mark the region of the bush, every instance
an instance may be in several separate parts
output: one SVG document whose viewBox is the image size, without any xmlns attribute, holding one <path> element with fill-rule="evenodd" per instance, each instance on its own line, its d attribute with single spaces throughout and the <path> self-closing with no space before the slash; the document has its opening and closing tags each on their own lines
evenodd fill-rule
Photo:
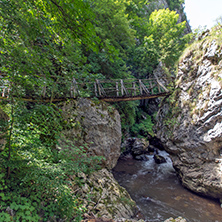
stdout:
<svg viewBox="0 0 222 222">
<path fill-rule="evenodd" d="M 142 137 L 140 136 L 144 137 L 145 135 L 145 137 L 149 135 L 154 136 L 153 127 L 154 125 L 152 121 L 151 116 L 147 115 L 146 114 L 145 118 L 140 120 L 139 123 L 134 124 L 131 129 L 131 133 L 135 136 Z"/>
<path fill-rule="evenodd" d="M 61 218 L 67 220 L 73 218 L 77 221 L 81 221 L 81 216 L 84 212 L 82 205 L 72 188 L 75 185 L 81 185 L 81 181 L 78 178 L 78 173 L 83 172 L 88 174 L 97 169 L 99 165 L 98 164 L 101 158 L 97 157 L 89 157 L 86 152 L 86 145 L 78 147 L 72 145 L 71 141 L 66 141 L 66 147 L 61 149 L 58 142 L 58 135 L 61 134 L 63 120 L 60 113 L 53 105 L 37 105 L 28 111 L 25 106 L 14 104 L 12 108 L 8 140 L 6 147 L 0 154 L 0 207 L 0 221 L 41 221 L 55 220 Z M 41 136 L 42 134 L 47 136 L 44 141 Z"/>
</svg>

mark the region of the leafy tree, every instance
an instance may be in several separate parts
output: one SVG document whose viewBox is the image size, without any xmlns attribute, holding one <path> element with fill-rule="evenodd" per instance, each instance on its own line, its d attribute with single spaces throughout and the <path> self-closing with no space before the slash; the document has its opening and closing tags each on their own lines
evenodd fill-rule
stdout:
<svg viewBox="0 0 222 222">
<path fill-rule="evenodd" d="M 54 92 L 59 90 L 57 83 L 63 81 L 65 86 L 65 81 L 70 81 L 71 77 L 80 75 L 86 72 L 86 68 L 83 65 L 85 58 L 82 53 L 81 48 L 83 44 L 90 48 L 95 49 L 95 45 L 97 40 L 93 25 L 89 20 L 92 20 L 93 15 L 89 6 L 83 1 L 60 1 L 55 0 L 45 1 L 37 0 L 39 1 L 2 1 L 1 6 L 1 36 L 0 40 L 1 52 L 1 72 L 5 75 L 7 79 L 17 85 L 14 88 L 16 95 L 23 96 L 35 92 L 34 96 L 41 94 L 42 90 L 36 90 L 36 88 L 41 89 L 46 85 L 49 85 L 48 95 L 53 97 Z M 19 85 L 26 91 L 21 91 Z"/>
<path fill-rule="evenodd" d="M 96 74 L 100 73 L 107 78 L 127 78 L 128 76 L 127 68 L 125 63 L 126 53 L 126 49 L 130 47 L 135 44 L 134 36 L 135 32 L 130 26 L 130 22 L 126 13 L 126 9 L 125 5 L 127 1 L 123 0 L 119 1 L 109 0 L 102 1 L 96 0 L 91 3 L 91 7 L 97 18 L 91 22 L 94 24 L 96 32 L 100 39 L 99 48 L 99 52 L 85 51 L 85 55 L 87 56 L 87 63 L 89 68 L 89 72 Z"/>
<path fill-rule="evenodd" d="M 158 59 L 164 63 L 168 67 L 173 66 L 177 60 L 180 54 L 190 39 L 190 35 L 184 35 L 184 30 L 187 22 L 178 23 L 179 14 L 174 11 L 170 11 L 169 9 L 159 9 L 161 10 L 156 10 L 150 15 L 149 20 L 149 26 L 147 35 L 145 38 L 146 45 L 154 45 L 155 49 L 158 54 Z"/>
<path fill-rule="evenodd" d="M 6 84 L 10 86 L 9 104 L 2 103 L 3 108 L 7 108 L 7 112 L 10 117 L 6 148 L 0 152 L 0 206 L 0 221 L 36 221 L 57 220 L 61 218 L 68 220 L 74 217 L 79 221 L 84 210 L 81 206 L 81 203 L 70 188 L 71 181 L 69 176 L 82 172 L 88 173 L 97 167 L 97 159 L 93 159 L 95 165 L 89 166 L 92 159 L 87 156 L 84 147 L 74 147 L 69 143 L 67 149 L 63 150 L 59 149 L 58 138 L 64 125 L 60 110 L 52 103 L 52 99 L 58 95 L 63 96 L 70 87 L 69 83 L 72 77 L 78 77 L 87 73 L 87 67 L 82 66 L 86 60 L 82 52 L 83 47 L 96 51 L 97 38 L 92 21 L 94 16 L 89 4 L 81 0 L 73 1 L 69 0 L 65 1 L 50 0 L 46 1 L 39 0 L 33 1 L 13 1 L 2 0 L 0 7 L 0 60 L 1 64 L 0 71 Z M 51 97 L 51 103 L 43 104 L 40 99 L 43 94 L 43 89 L 47 85 L 45 96 Z M 19 99 L 27 96 L 40 101 L 36 104 L 23 102 Z M 73 183 L 78 183 L 77 179 Z"/>
<path fill-rule="evenodd" d="M 84 151 L 86 147 L 74 147 L 67 141 L 67 149 L 61 150 L 59 146 L 58 139 L 65 124 L 58 106 L 52 103 L 55 97 L 66 97 L 70 92 L 70 83 L 73 78 L 89 81 L 98 78 L 131 78 L 133 75 L 140 78 L 151 76 L 153 70 L 160 60 L 168 66 L 172 65 L 189 38 L 182 35 L 185 23 L 177 23 L 178 15 L 168 10 L 161 10 L 153 12 L 146 6 L 152 1 L 144 0 L 107 0 L 103 1 L 95 0 L 63 0 L 32 0 L 28 1 L 16 0 L 2 0 L 0 7 L 0 72 L 3 77 L 0 81 L 11 88 L 8 103 L 2 102 L 1 104 L 10 117 L 8 131 L 6 148 L 0 152 L 0 221 L 23 221 L 55 220 L 61 218 L 68 220 L 74 216 L 77 221 L 81 219 L 83 211 L 81 203 L 70 188 L 70 182 L 78 184 L 78 180 L 71 181 L 71 175 L 81 172 L 88 173 L 97 168 L 98 158 L 89 158 Z M 137 120 L 141 115 L 138 102 L 117 103 L 116 105 L 122 117 L 123 132 L 126 134 L 130 132 L 137 135 L 140 130 L 145 134 L 153 132 L 151 120 L 148 116 L 143 121 Z M 20 98 L 30 97 L 38 102 L 23 102 Z M 42 103 L 42 97 L 52 98 L 48 104 Z"/>
</svg>

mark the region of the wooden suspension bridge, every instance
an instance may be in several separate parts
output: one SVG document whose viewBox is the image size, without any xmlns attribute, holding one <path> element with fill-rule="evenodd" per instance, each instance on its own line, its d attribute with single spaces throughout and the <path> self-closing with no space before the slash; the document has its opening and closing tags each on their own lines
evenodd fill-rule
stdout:
<svg viewBox="0 0 222 222">
<path fill-rule="evenodd" d="M 50 102 L 62 101 L 68 99 L 75 99 L 79 97 L 92 98 L 97 98 L 104 101 L 109 102 L 130 101 L 137 100 L 148 99 L 166 96 L 170 94 L 170 92 L 161 82 L 158 78 L 142 79 L 136 79 L 100 80 L 96 80 L 92 82 L 82 81 L 80 82 L 73 78 L 72 80 L 64 83 L 63 81 L 43 86 L 44 87 L 36 87 L 35 89 L 29 90 L 29 93 L 26 92 L 22 98 L 25 101 L 37 101 Z M 8 99 L 10 92 L 10 86 L 2 86 L 0 89 L 1 95 L 0 99 Z M 41 99 L 35 99 L 38 98 L 34 95 L 41 95 Z M 16 97 L 15 94 L 12 96 Z"/>
</svg>

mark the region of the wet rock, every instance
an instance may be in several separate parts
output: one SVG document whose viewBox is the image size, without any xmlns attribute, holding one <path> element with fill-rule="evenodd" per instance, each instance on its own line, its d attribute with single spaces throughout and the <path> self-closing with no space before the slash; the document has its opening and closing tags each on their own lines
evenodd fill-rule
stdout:
<svg viewBox="0 0 222 222">
<path fill-rule="evenodd" d="M 148 153 L 152 153 L 156 152 L 156 148 L 154 146 L 150 145 L 148 147 L 148 151 L 147 149 Z"/>
<path fill-rule="evenodd" d="M 158 164 L 166 163 L 166 159 L 162 156 L 157 154 L 155 154 L 153 158 L 154 158 L 155 162 Z"/>
<path fill-rule="evenodd" d="M 159 150 L 155 147 L 151 145 L 149 145 L 147 149 L 147 153 L 150 155 L 157 154 L 159 154 Z"/>
<path fill-rule="evenodd" d="M 146 156 L 148 155 L 143 154 L 142 155 L 138 155 L 134 157 L 135 160 L 144 161 L 146 161 L 150 159 Z"/>
<path fill-rule="evenodd" d="M 150 144 L 150 145 L 154 146 L 154 147 L 159 149 L 160 150 L 164 150 L 164 146 L 160 139 L 156 137 L 153 137 L 149 140 Z"/>
<path fill-rule="evenodd" d="M 132 153 L 131 152 L 131 151 L 134 143 L 136 139 L 137 138 L 131 137 L 130 138 L 126 138 L 121 145 L 121 148 L 122 152 L 121 156 L 125 156 Z"/>
<path fill-rule="evenodd" d="M 121 156 L 122 158 L 127 155 L 131 154 L 132 155 L 134 159 L 141 160 L 147 160 L 147 157 L 143 154 L 146 154 L 148 150 L 149 141 L 146 141 L 146 140 L 142 138 L 143 139 L 137 138 L 128 138 L 122 143 L 121 147 L 123 151 L 124 150 L 123 154 Z"/>
<path fill-rule="evenodd" d="M 195 47 L 188 49 L 180 61 L 178 72 L 176 79 L 176 88 L 174 92 L 163 104 L 157 115 L 157 136 L 165 146 L 166 151 L 171 154 L 171 158 L 174 166 L 183 185 L 194 192 L 207 196 L 220 199 L 222 198 L 222 157 L 221 153 L 222 147 L 222 72 L 222 62 L 220 41 L 221 35 L 221 28 L 213 37 L 211 33 L 207 37 L 194 44 Z"/>
<path fill-rule="evenodd" d="M 70 140 L 75 145 L 79 146 L 83 144 L 87 144 L 86 148 L 89 155 L 94 155 L 101 156 L 105 157 L 105 160 L 102 160 L 102 166 L 111 169 L 115 166 L 120 155 L 121 135 L 121 127 L 120 116 L 117 110 L 111 107 L 107 103 L 101 102 L 93 102 L 92 100 L 80 98 L 76 101 L 67 102 L 62 105 L 63 115 L 68 125 L 67 129 L 63 131 L 64 137 Z M 61 147 L 66 146 L 61 139 Z"/>
<path fill-rule="evenodd" d="M 144 154 L 147 150 L 148 145 L 148 141 L 147 141 L 144 139 L 136 138 L 136 139 L 133 144 L 132 147 L 131 152 L 133 156 L 136 156 Z"/>
</svg>

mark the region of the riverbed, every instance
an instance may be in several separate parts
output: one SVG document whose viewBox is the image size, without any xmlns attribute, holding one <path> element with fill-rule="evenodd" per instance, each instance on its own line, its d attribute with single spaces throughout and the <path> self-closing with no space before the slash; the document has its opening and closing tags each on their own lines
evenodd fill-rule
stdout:
<svg viewBox="0 0 222 222">
<path fill-rule="evenodd" d="M 196 195 L 183 187 L 177 177 L 170 158 L 168 154 L 164 151 L 160 151 L 160 155 L 164 156 L 167 162 L 162 164 L 156 164 L 152 155 L 149 155 L 147 161 L 139 161 L 131 159 L 120 159 L 117 165 L 113 170 L 114 176 L 121 186 L 125 187 L 137 204 L 145 218 L 149 222 L 161 222 L 170 217 L 177 218 L 175 217 L 182 216 L 189 222 L 222 222 L 222 209 L 219 202 L 215 200 L 213 200 Z"/>
</svg>

